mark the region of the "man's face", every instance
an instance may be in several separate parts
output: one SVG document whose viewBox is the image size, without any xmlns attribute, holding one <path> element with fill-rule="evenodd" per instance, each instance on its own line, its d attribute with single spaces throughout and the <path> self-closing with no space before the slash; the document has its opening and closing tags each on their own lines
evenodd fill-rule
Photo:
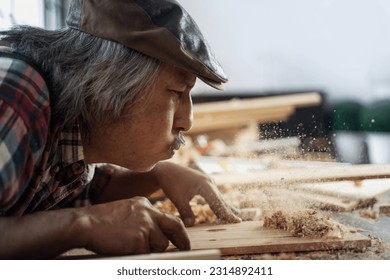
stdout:
<svg viewBox="0 0 390 280">
<path fill-rule="evenodd" d="M 91 145 L 88 146 L 94 148 L 92 161 L 106 162 L 119 165 L 135 171 L 148 171 L 159 161 L 171 158 L 178 147 L 179 142 L 178 138 L 180 131 L 188 131 L 192 125 L 192 103 L 190 92 L 195 83 L 196 79 L 195 75 L 175 67 L 163 64 L 154 87 L 149 87 L 148 92 L 141 94 L 141 99 L 137 101 L 135 106 L 130 106 L 125 109 L 120 121 L 116 123 L 104 126 L 104 132 L 93 133 L 100 128 L 95 126 L 91 134 Z M 87 148 L 86 150 L 86 159 L 88 159 Z M 100 155 L 95 155 L 97 151 Z M 95 156 L 99 157 L 98 161 Z"/>
</svg>

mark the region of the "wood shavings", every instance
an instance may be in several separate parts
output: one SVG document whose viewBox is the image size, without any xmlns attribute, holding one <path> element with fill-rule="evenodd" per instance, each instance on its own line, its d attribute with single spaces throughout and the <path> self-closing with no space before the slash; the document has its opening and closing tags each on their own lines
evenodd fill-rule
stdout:
<svg viewBox="0 0 390 280">
<path fill-rule="evenodd" d="M 363 184 L 362 180 L 354 180 L 353 182 L 355 187 L 361 187 Z"/>
<path fill-rule="evenodd" d="M 157 201 L 153 206 L 159 210 L 159 211 L 177 216 L 179 216 L 177 209 L 171 201 L 167 199 L 166 199 L 162 201 Z"/>
<path fill-rule="evenodd" d="M 342 237 L 343 231 L 341 227 L 337 224 L 329 219 L 329 217 L 320 214 L 314 210 L 303 210 L 291 212 L 277 211 L 270 215 L 264 215 L 264 223 L 263 225 L 265 228 L 280 229 L 287 231 L 296 237 L 322 237 L 326 236 L 331 237 Z"/>
<path fill-rule="evenodd" d="M 385 216 L 390 216 L 390 205 L 381 205 L 379 208 L 379 209 L 380 214 L 387 215 Z"/>
<path fill-rule="evenodd" d="M 369 209 L 364 209 L 360 211 L 359 210 L 359 215 L 364 218 L 377 219 L 379 215 L 377 211 Z"/>
<path fill-rule="evenodd" d="M 206 204 L 203 198 L 199 196 L 195 196 L 193 200 L 189 203 L 194 213 L 195 217 L 195 224 L 202 224 L 204 223 L 213 224 L 217 223 L 218 219 L 217 218 L 210 208 L 208 204 Z M 159 201 L 154 204 L 154 207 L 158 209 L 159 211 L 170 214 L 175 216 L 180 217 L 180 215 L 177 210 L 177 209 L 174 205 L 168 198 L 163 201 Z"/>
</svg>

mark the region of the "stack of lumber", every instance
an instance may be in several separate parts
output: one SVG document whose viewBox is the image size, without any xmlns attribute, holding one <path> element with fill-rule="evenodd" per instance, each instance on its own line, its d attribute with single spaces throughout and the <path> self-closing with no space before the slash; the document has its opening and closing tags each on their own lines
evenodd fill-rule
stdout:
<svg viewBox="0 0 390 280">
<path fill-rule="evenodd" d="M 322 101 L 321 95 L 315 91 L 308 93 L 300 93 L 288 95 L 282 95 L 266 97 L 260 97 L 245 99 L 234 99 L 227 101 L 223 101 L 194 104 L 194 121 L 192 129 L 188 134 L 190 135 L 206 133 L 210 131 L 229 129 L 244 127 L 253 122 L 261 123 L 284 121 L 288 119 L 294 112 L 296 108 L 316 106 L 320 105 Z"/>
</svg>

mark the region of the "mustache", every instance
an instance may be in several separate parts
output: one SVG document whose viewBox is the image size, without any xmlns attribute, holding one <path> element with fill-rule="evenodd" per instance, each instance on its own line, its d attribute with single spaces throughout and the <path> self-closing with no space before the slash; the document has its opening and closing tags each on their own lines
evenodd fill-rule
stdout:
<svg viewBox="0 0 390 280">
<path fill-rule="evenodd" d="M 186 143 L 185 137 L 183 133 L 180 132 L 178 135 L 178 140 L 180 143 L 180 144 L 184 146 Z"/>
<path fill-rule="evenodd" d="M 180 132 L 175 140 L 172 145 L 172 148 L 176 150 L 178 150 L 183 144 L 183 147 L 186 143 L 184 134 Z"/>
</svg>

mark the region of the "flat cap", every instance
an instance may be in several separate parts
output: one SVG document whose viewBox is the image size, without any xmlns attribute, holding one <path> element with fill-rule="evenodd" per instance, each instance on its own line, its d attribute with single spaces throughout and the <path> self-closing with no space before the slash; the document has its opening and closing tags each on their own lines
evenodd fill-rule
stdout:
<svg viewBox="0 0 390 280">
<path fill-rule="evenodd" d="M 127 47 L 166 63 L 174 65 L 192 73 L 209 85 L 218 89 L 222 89 L 222 83 L 227 82 L 227 78 L 223 70 L 194 20 L 182 6 L 176 0 L 72 0 L 66 22 L 68 26 L 101 38 L 118 42 Z"/>
</svg>

